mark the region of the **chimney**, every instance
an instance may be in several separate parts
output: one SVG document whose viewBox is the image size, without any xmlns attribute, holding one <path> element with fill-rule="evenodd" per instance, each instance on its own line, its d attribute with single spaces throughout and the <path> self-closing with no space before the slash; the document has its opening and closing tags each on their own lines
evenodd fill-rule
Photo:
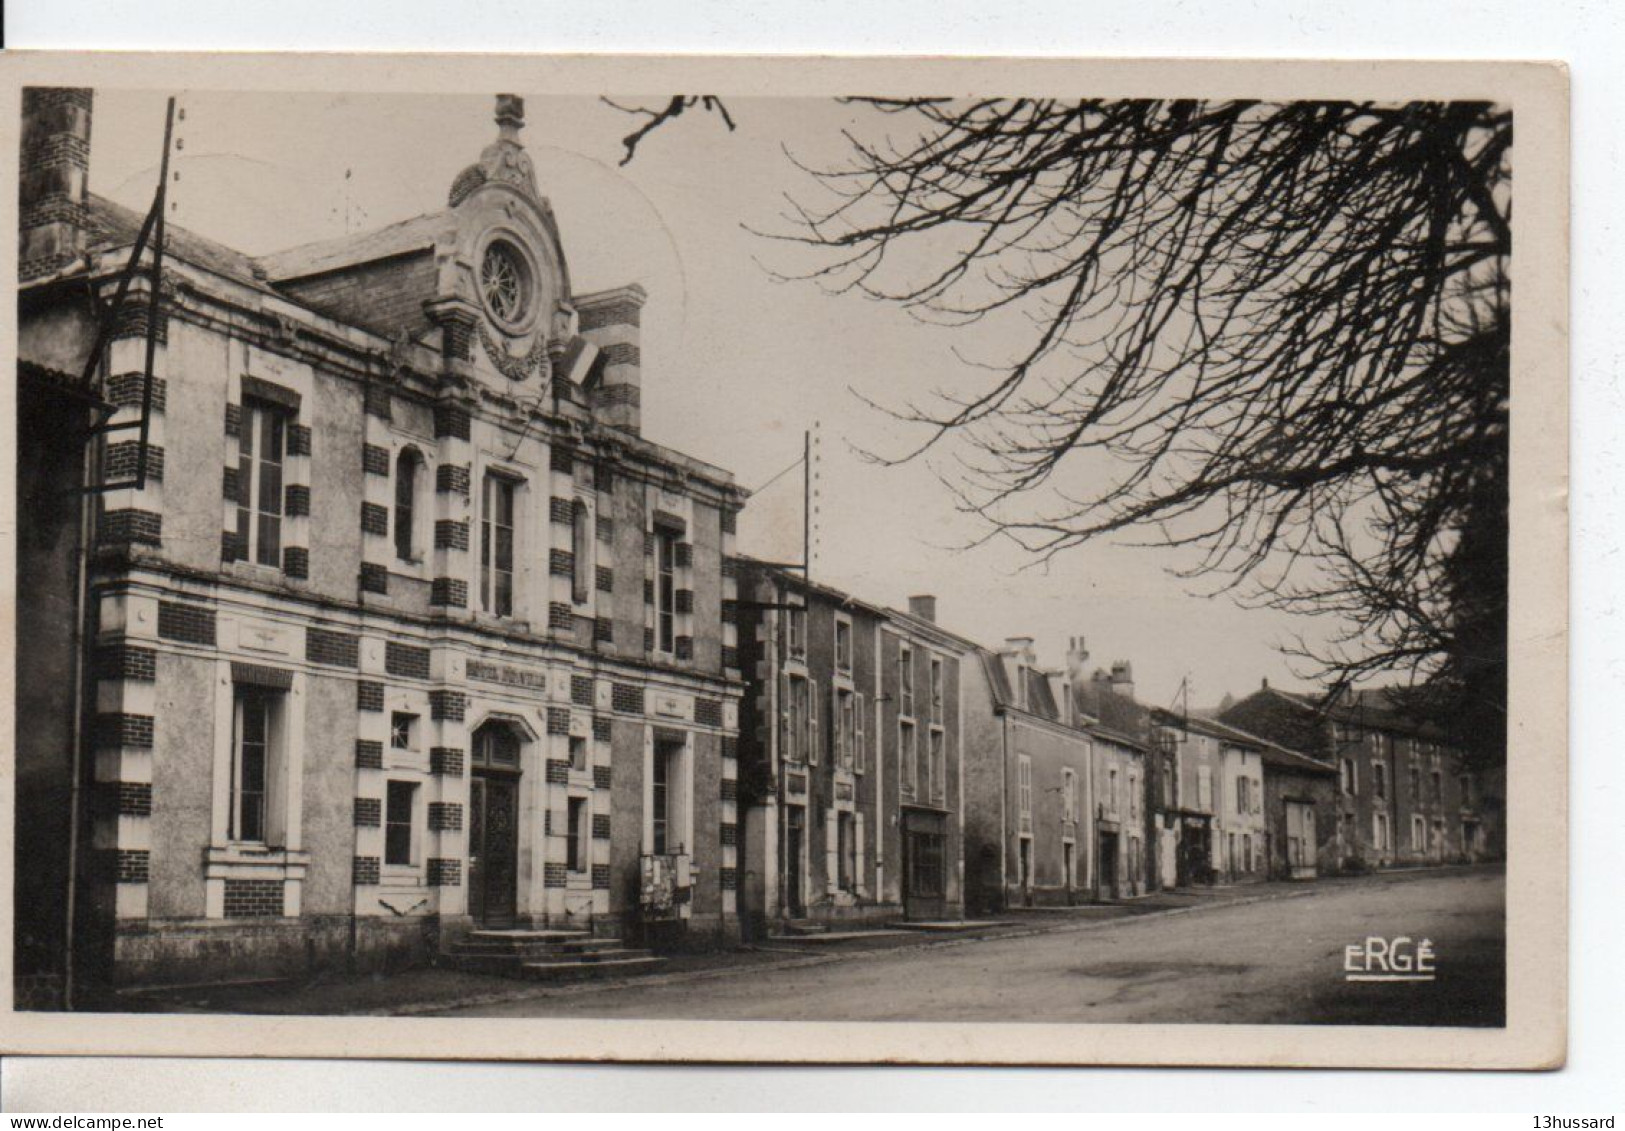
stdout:
<svg viewBox="0 0 1625 1131">
<path fill-rule="evenodd" d="M 1112 690 L 1119 695 L 1130 700 L 1134 699 L 1134 683 L 1131 663 L 1127 661 L 1115 661 L 1112 665 L 1110 679 Z"/>
<path fill-rule="evenodd" d="M 1069 637 L 1066 672 L 1070 682 L 1077 685 L 1081 685 L 1085 678 L 1084 670 L 1089 658 L 1085 637 L 1081 636 Z"/>
<path fill-rule="evenodd" d="M 1267 677 L 1264 677 L 1261 682 L 1261 690 L 1269 690 L 1269 682 Z"/>
<path fill-rule="evenodd" d="M 601 423 L 635 435 L 641 432 L 641 387 L 640 334 L 641 312 L 648 296 L 640 285 L 632 285 L 576 298 L 574 304 L 579 316 L 580 335 L 598 349 L 600 360 L 594 367 L 592 402 L 594 414 Z"/>
<path fill-rule="evenodd" d="M 908 598 L 909 613 L 916 618 L 932 623 L 936 623 L 937 607 L 937 598 L 933 595 L 913 595 Z"/>
<path fill-rule="evenodd" d="M 19 279 L 25 281 L 55 272 L 75 261 L 84 250 L 88 225 L 87 202 L 93 91 L 83 88 L 27 88 L 23 90 L 19 205 Z"/>
</svg>

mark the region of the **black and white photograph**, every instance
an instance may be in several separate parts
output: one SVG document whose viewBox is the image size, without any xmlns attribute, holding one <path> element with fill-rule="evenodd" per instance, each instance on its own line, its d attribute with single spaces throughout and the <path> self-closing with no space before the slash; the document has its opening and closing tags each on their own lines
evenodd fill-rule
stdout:
<svg viewBox="0 0 1625 1131">
<path fill-rule="evenodd" d="M 298 1020 L 276 1054 L 754 1060 L 1552 1067 L 1563 1059 L 1565 785 L 1564 74 L 1546 67 L 1121 69 L 773 61 L 544 68 L 515 57 L 388 73 L 335 60 L 167 68 L 149 59 L 12 67 L 18 168 L 12 534 L 8 1051 L 233 1052 Z"/>
</svg>

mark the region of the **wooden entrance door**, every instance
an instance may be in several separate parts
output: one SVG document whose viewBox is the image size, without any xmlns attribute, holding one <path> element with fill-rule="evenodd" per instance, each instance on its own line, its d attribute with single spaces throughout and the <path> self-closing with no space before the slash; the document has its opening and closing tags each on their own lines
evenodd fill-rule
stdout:
<svg viewBox="0 0 1625 1131">
<path fill-rule="evenodd" d="M 514 924 L 516 912 L 517 872 L 518 779 L 515 775 L 483 773 L 476 771 L 471 780 L 469 847 L 469 910 L 475 922 L 482 927 L 508 927 Z"/>
<path fill-rule="evenodd" d="M 904 815 L 905 916 L 910 919 L 935 920 L 946 917 L 946 839 L 941 814 L 909 812 Z"/>
<path fill-rule="evenodd" d="M 788 806 L 786 810 L 786 818 L 784 834 L 784 861 L 783 880 L 785 887 L 785 905 L 790 918 L 800 918 L 806 914 L 803 898 L 803 859 L 805 832 L 804 810 L 798 806 Z"/>
</svg>

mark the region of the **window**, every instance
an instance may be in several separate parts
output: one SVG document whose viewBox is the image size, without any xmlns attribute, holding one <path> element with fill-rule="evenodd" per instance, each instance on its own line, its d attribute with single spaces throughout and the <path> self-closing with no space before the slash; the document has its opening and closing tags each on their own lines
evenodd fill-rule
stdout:
<svg viewBox="0 0 1625 1131">
<path fill-rule="evenodd" d="M 786 609 L 786 644 L 791 655 L 800 656 L 806 652 L 806 610 L 804 605 Z"/>
<path fill-rule="evenodd" d="M 1464 774 L 1459 777 L 1460 805 L 1465 808 L 1470 807 L 1474 804 L 1473 797 L 1473 780 L 1471 776 Z"/>
<path fill-rule="evenodd" d="M 835 661 L 837 669 L 844 672 L 850 672 L 852 668 L 852 625 L 847 621 L 838 618 L 835 622 Z"/>
<path fill-rule="evenodd" d="M 908 794 L 915 794 L 917 787 L 917 771 L 915 731 L 912 723 L 904 721 L 899 723 L 899 762 L 903 774 L 902 791 Z"/>
<path fill-rule="evenodd" d="M 510 479 L 494 474 L 487 474 L 484 481 L 481 530 L 481 603 L 484 610 L 499 616 L 509 616 L 513 614 L 514 522 L 514 501 L 516 484 Z"/>
<path fill-rule="evenodd" d="M 385 865 L 410 865 L 414 863 L 414 819 L 417 789 L 417 783 L 391 780 L 387 784 L 385 822 Z"/>
<path fill-rule="evenodd" d="M 567 870 L 571 872 L 583 872 L 587 870 L 588 856 L 588 847 L 586 839 L 589 824 L 587 811 L 589 802 L 583 798 L 569 798 L 567 804 L 567 833 L 566 862 Z"/>
<path fill-rule="evenodd" d="M 944 717 L 943 665 L 941 659 L 933 657 L 930 662 L 929 672 L 931 703 L 931 719 L 935 722 L 941 722 Z"/>
<path fill-rule="evenodd" d="M 854 692 L 843 689 L 836 689 L 837 706 L 836 711 L 836 750 L 837 764 L 842 768 L 851 769 L 854 763 L 856 740 L 857 717 Z"/>
<path fill-rule="evenodd" d="M 942 730 L 933 728 L 929 734 L 930 762 L 931 799 L 940 804 L 946 800 L 945 737 Z"/>
<path fill-rule="evenodd" d="M 1062 768 L 1062 779 L 1063 820 L 1070 823 L 1075 821 L 1077 817 L 1076 773 L 1070 768 Z"/>
<path fill-rule="evenodd" d="M 1251 783 L 1247 777 L 1238 777 L 1235 782 L 1236 786 L 1236 811 L 1238 815 L 1248 814 L 1251 810 L 1251 805 L 1249 792 Z"/>
<path fill-rule="evenodd" d="M 571 769 L 579 772 L 588 770 L 588 743 L 586 737 L 573 735 L 568 738 L 569 757 Z"/>
<path fill-rule="evenodd" d="M 278 768 L 272 764 L 277 756 L 279 740 L 278 728 L 282 697 L 279 691 L 254 685 L 238 684 L 235 691 L 234 718 L 235 736 L 233 754 L 229 835 L 234 842 L 271 843 L 271 809 L 270 786 Z"/>
<path fill-rule="evenodd" d="M 584 501 L 576 499 L 572 508 L 572 601 L 581 606 L 589 601 L 592 587 L 594 534 L 591 512 Z"/>
<path fill-rule="evenodd" d="M 1379 800 L 1387 799 L 1387 784 L 1386 765 L 1380 762 L 1372 764 L 1372 780 L 1374 797 Z"/>
<path fill-rule="evenodd" d="M 1409 796 L 1413 802 L 1420 800 L 1422 791 L 1421 786 L 1421 774 L 1420 767 L 1413 762 L 1409 768 Z"/>
<path fill-rule="evenodd" d="M 1344 795 L 1354 796 L 1357 791 L 1357 772 L 1355 763 L 1352 758 L 1345 757 L 1340 759 L 1341 775 L 1341 788 Z"/>
<path fill-rule="evenodd" d="M 819 695 L 817 682 L 809 679 L 806 683 L 806 708 L 805 712 L 806 730 L 805 748 L 807 763 L 814 765 L 818 763 L 821 753 L 819 730 L 819 722 L 822 705 Z"/>
<path fill-rule="evenodd" d="M 515 246 L 503 240 L 494 240 L 486 248 L 482 257 L 479 275 L 480 293 L 488 312 L 503 328 L 514 329 L 524 321 L 531 307 L 531 274 L 525 257 Z"/>
<path fill-rule="evenodd" d="M 854 698 L 853 769 L 860 774 L 866 770 L 866 697 L 861 693 L 855 693 Z"/>
<path fill-rule="evenodd" d="M 1115 768 L 1111 768 L 1108 774 L 1108 791 L 1107 795 L 1109 808 L 1109 812 L 1116 814 L 1119 807 L 1119 771 Z"/>
<path fill-rule="evenodd" d="M 911 718 L 914 714 L 914 681 L 912 649 L 905 645 L 900 648 L 899 663 L 900 713 Z"/>
<path fill-rule="evenodd" d="M 1176 763 L 1174 754 L 1163 754 L 1162 759 L 1161 792 L 1163 809 L 1170 811 L 1176 808 Z"/>
<path fill-rule="evenodd" d="M 1426 839 L 1426 827 L 1424 819 L 1420 816 L 1412 816 L 1411 821 L 1411 847 L 1416 850 L 1425 850 L 1427 846 Z"/>
<path fill-rule="evenodd" d="M 1243 834 L 1242 842 L 1243 846 L 1243 870 L 1249 873 L 1254 870 L 1253 841 L 1251 834 Z"/>
<path fill-rule="evenodd" d="M 409 751 L 416 748 L 416 738 L 419 716 L 411 713 L 398 711 L 391 714 L 391 749 Z"/>
<path fill-rule="evenodd" d="M 284 497 L 283 472 L 288 414 L 286 409 L 245 398 L 239 440 L 239 463 L 237 535 L 246 548 L 248 561 L 274 567 L 281 565 L 281 523 Z"/>
<path fill-rule="evenodd" d="M 1433 803 L 1438 804 L 1442 802 L 1442 773 L 1436 770 L 1431 772 L 1431 799 Z"/>
<path fill-rule="evenodd" d="M 678 533 L 668 528 L 656 528 L 656 629 L 657 651 L 669 654 L 675 652 L 676 582 Z"/>
<path fill-rule="evenodd" d="M 1032 764 L 1029 756 L 1021 755 L 1018 761 L 1018 812 L 1023 820 L 1024 827 L 1029 825 L 1033 809 Z"/>
<path fill-rule="evenodd" d="M 397 458 L 395 488 L 394 536 L 397 559 L 405 561 L 417 561 L 415 526 L 419 474 L 424 462 L 415 448 L 402 448 Z"/>
<path fill-rule="evenodd" d="M 1128 778 L 1128 798 L 1130 817 L 1136 820 L 1139 816 L 1139 785 L 1137 775 L 1130 774 Z"/>
<path fill-rule="evenodd" d="M 683 849 L 678 813 L 679 795 L 678 760 L 684 751 L 680 742 L 657 741 L 654 748 L 651 772 L 651 816 L 652 852 L 656 854 L 682 853 Z"/>
<path fill-rule="evenodd" d="M 1212 775 L 1211 766 L 1201 764 L 1198 768 L 1198 810 L 1206 812 L 1211 812 L 1213 808 L 1212 799 Z"/>
<path fill-rule="evenodd" d="M 520 741 L 513 729 L 504 723 L 495 722 L 482 725 L 474 734 L 473 749 L 473 764 L 496 768 L 518 769 L 520 765 Z"/>
<path fill-rule="evenodd" d="M 805 678 L 798 676 L 789 676 L 785 678 L 784 729 L 782 747 L 782 757 L 789 761 L 800 761 L 806 757 L 805 745 L 807 736 L 808 688 Z"/>
<path fill-rule="evenodd" d="M 1379 851 L 1388 851 L 1390 847 L 1388 819 L 1386 814 L 1377 812 L 1374 816 L 1374 847 Z"/>
</svg>

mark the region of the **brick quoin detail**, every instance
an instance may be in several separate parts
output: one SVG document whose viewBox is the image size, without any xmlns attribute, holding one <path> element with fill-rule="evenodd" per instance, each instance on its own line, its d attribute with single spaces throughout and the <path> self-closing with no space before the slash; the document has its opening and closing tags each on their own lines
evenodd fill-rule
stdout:
<svg viewBox="0 0 1625 1131">
<path fill-rule="evenodd" d="M 610 326 L 623 325 L 637 327 L 641 325 L 641 306 L 634 301 L 622 300 L 584 308 L 579 315 L 579 329 L 584 332 Z"/>
<path fill-rule="evenodd" d="M 224 407 L 224 417 L 223 424 L 225 436 L 234 438 L 240 436 L 242 423 L 242 408 L 240 404 L 228 403 Z"/>
<path fill-rule="evenodd" d="M 721 621 L 725 624 L 736 624 L 738 620 L 738 604 L 736 600 L 726 599 L 721 602 Z"/>
<path fill-rule="evenodd" d="M 463 693 L 449 690 L 438 690 L 429 692 L 431 719 L 443 721 L 464 721 L 466 709 L 466 698 Z"/>
<path fill-rule="evenodd" d="M 355 856 L 353 860 L 353 883 L 357 886 L 370 886 L 379 884 L 381 877 L 381 862 L 379 857 L 373 856 Z"/>
<path fill-rule="evenodd" d="M 594 642 L 600 644 L 613 644 L 614 637 L 612 617 L 599 617 L 594 620 Z"/>
<path fill-rule="evenodd" d="M 153 748 L 154 721 L 152 716 L 120 713 L 104 713 L 96 716 L 94 733 L 98 747 L 116 747 Z"/>
<path fill-rule="evenodd" d="M 362 451 L 362 462 L 364 473 L 387 477 L 390 472 L 390 450 L 379 445 L 365 444 Z"/>
<path fill-rule="evenodd" d="M 240 502 L 239 468 L 235 467 L 224 467 L 222 475 L 222 496 L 224 500 L 235 504 Z"/>
<path fill-rule="evenodd" d="M 287 517 L 308 517 L 311 512 L 311 494 L 309 486 L 298 484 L 291 484 L 286 487 L 284 509 Z"/>
<path fill-rule="evenodd" d="M 551 784 L 567 784 L 569 779 L 570 762 L 566 760 L 548 759 L 546 763 L 546 781 Z"/>
<path fill-rule="evenodd" d="M 382 683 L 370 681 L 358 681 L 357 686 L 357 705 L 359 711 L 367 711 L 382 712 L 384 705 L 384 687 Z"/>
<path fill-rule="evenodd" d="M 221 552 L 221 562 L 232 562 L 247 559 L 247 539 L 233 531 L 224 531 L 222 535 Z"/>
<path fill-rule="evenodd" d="M 466 441 L 470 439 L 471 416 L 467 409 L 449 405 L 437 405 L 434 410 L 435 439 L 453 438 Z"/>
<path fill-rule="evenodd" d="M 160 601 L 158 612 L 158 634 L 160 638 L 187 643 L 212 646 L 216 643 L 216 618 L 214 610 L 206 607 Z"/>
<path fill-rule="evenodd" d="M 722 723 L 722 704 L 720 700 L 708 698 L 697 698 L 694 703 L 694 720 L 696 724 L 711 727 L 720 727 Z"/>
<path fill-rule="evenodd" d="M 608 789 L 612 787 L 613 775 L 611 766 L 600 765 L 592 767 L 594 789 Z"/>
<path fill-rule="evenodd" d="M 147 301 L 138 299 L 132 302 L 126 302 L 118 313 L 112 335 L 113 340 L 147 337 L 150 309 Z M 153 335 L 154 339 L 163 344 L 167 344 L 167 313 L 160 309 Z"/>
<path fill-rule="evenodd" d="M 643 648 L 646 653 L 653 652 L 655 643 L 654 629 L 646 627 L 644 630 L 644 639 Z"/>
<path fill-rule="evenodd" d="M 354 801 L 354 826 L 359 827 L 375 828 L 381 826 L 382 818 L 382 803 L 379 798 L 357 797 Z"/>
<path fill-rule="evenodd" d="M 725 778 L 720 780 L 720 798 L 725 801 L 730 801 L 737 800 L 737 782 L 735 779 Z"/>
<path fill-rule="evenodd" d="M 381 769 L 383 765 L 383 751 L 382 742 L 378 740 L 358 739 L 356 743 L 355 764 L 358 769 Z"/>
<path fill-rule="evenodd" d="M 103 396 L 107 402 L 120 407 L 139 407 L 143 401 L 144 374 L 140 372 L 131 372 L 110 377 L 105 385 Z M 155 411 L 164 412 L 167 400 L 167 382 L 163 378 L 155 376 L 153 380 L 151 407 Z"/>
<path fill-rule="evenodd" d="M 612 567 L 598 566 L 595 571 L 595 586 L 598 591 L 608 593 L 613 591 L 614 583 L 614 573 Z"/>
<path fill-rule="evenodd" d="M 448 747 L 432 747 L 430 751 L 430 771 L 433 776 L 462 777 L 466 759 L 465 752 L 462 748 Z"/>
<path fill-rule="evenodd" d="M 312 431 L 309 426 L 295 423 L 288 426 L 287 443 L 287 454 L 291 456 L 302 456 L 307 457 L 312 454 Z"/>
<path fill-rule="evenodd" d="M 114 853 L 116 883 L 124 884 L 149 882 L 150 872 L 150 854 L 148 850 L 134 850 L 119 849 Z"/>
<path fill-rule="evenodd" d="M 558 707 L 548 707 L 546 718 L 546 734 L 564 736 L 570 733 L 571 716 L 569 709 Z"/>
<path fill-rule="evenodd" d="M 306 658 L 308 662 L 353 668 L 357 668 L 359 661 L 359 638 L 353 635 L 316 628 L 307 628 L 306 633 Z"/>
<path fill-rule="evenodd" d="M 463 809 L 460 803 L 446 802 L 431 802 L 428 806 L 427 820 L 429 829 L 433 831 L 450 832 L 462 831 L 463 825 Z"/>
<path fill-rule="evenodd" d="M 600 463 L 593 466 L 593 474 L 594 488 L 597 492 L 608 493 L 612 492 L 614 484 L 614 469 L 608 464 Z"/>
<path fill-rule="evenodd" d="M 117 782 L 116 787 L 116 810 L 119 815 L 143 817 L 150 816 L 152 812 L 152 784 L 144 782 Z"/>
<path fill-rule="evenodd" d="M 461 886 L 462 860 L 453 858 L 430 858 L 427 863 L 427 881 L 430 886 L 445 887 Z"/>
<path fill-rule="evenodd" d="M 644 604 L 649 605 L 654 604 L 655 589 L 653 580 L 645 578 L 643 582 L 643 592 Z"/>
<path fill-rule="evenodd" d="M 561 445 L 554 445 L 551 450 L 550 457 L 550 467 L 553 472 L 574 475 L 575 458 L 573 451 L 568 447 Z"/>
<path fill-rule="evenodd" d="M 567 886 L 567 866 L 562 863 L 545 863 L 544 868 L 544 887 L 551 888 L 563 888 Z"/>
<path fill-rule="evenodd" d="M 655 549 L 655 534 L 651 531 L 645 531 L 644 538 L 644 550 L 645 556 L 653 557 Z"/>
<path fill-rule="evenodd" d="M 364 398 L 364 410 L 367 414 L 386 421 L 392 420 L 392 397 L 388 388 L 377 384 L 368 384 L 365 389 Z"/>
<path fill-rule="evenodd" d="M 139 440 L 108 444 L 104 454 L 104 477 L 107 482 L 134 479 L 138 470 L 141 446 Z M 164 469 L 164 448 L 148 443 L 147 448 L 148 457 L 146 472 L 149 480 L 162 482 Z"/>
<path fill-rule="evenodd" d="M 119 509 L 104 512 L 98 525 L 98 541 L 108 545 L 135 544 L 161 545 L 162 518 L 156 512 L 134 509 Z"/>
<path fill-rule="evenodd" d="M 594 864 L 591 871 L 591 879 L 592 887 L 597 890 L 606 890 L 610 888 L 611 870 L 609 865 Z"/>
<path fill-rule="evenodd" d="M 468 603 L 468 587 L 466 581 L 459 579 L 443 577 L 432 579 L 429 602 L 433 606 L 442 607 L 465 608 Z"/>
<path fill-rule="evenodd" d="M 725 534 L 735 534 L 737 530 L 737 510 L 726 509 L 721 512 L 720 523 L 721 532 Z"/>
<path fill-rule="evenodd" d="M 732 846 L 738 844 L 738 826 L 734 823 L 723 823 L 720 827 L 720 841 L 723 846 Z"/>
<path fill-rule="evenodd" d="M 725 759 L 738 759 L 738 737 L 734 735 L 724 735 L 721 740 L 721 756 Z"/>
<path fill-rule="evenodd" d="M 556 576 L 572 576 L 574 571 L 574 556 L 571 551 L 555 548 L 550 550 L 549 555 L 550 573 Z"/>
<path fill-rule="evenodd" d="M 391 675 L 421 679 L 429 679 L 431 654 L 429 648 L 412 646 L 393 641 L 386 641 L 385 664 L 386 672 Z"/>
<path fill-rule="evenodd" d="M 155 679 L 156 669 L 156 650 L 121 642 L 98 647 L 95 656 L 95 673 L 97 678 L 109 680 L 130 680 L 151 681 Z"/>
<path fill-rule="evenodd" d="M 253 880 L 225 879 L 225 918 L 254 918 L 281 917 L 283 913 L 283 883 L 279 880 Z"/>
<path fill-rule="evenodd" d="M 722 558 L 721 569 L 721 573 L 724 578 L 733 578 L 737 577 L 738 571 L 738 564 L 737 559 L 729 557 Z"/>
<path fill-rule="evenodd" d="M 436 468 L 436 488 L 438 492 L 459 494 L 467 497 L 470 492 L 470 470 L 468 465 L 442 464 Z"/>
<path fill-rule="evenodd" d="M 595 740 L 602 742 L 608 742 L 612 740 L 613 726 L 611 719 L 603 717 L 595 717 L 592 721 L 592 733 Z"/>
<path fill-rule="evenodd" d="M 640 353 L 639 348 L 636 344 L 628 342 L 614 342 L 604 346 L 601 352 L 606 365 L 640 365 Z"/>
<path fill-rule="evenodd" d="M 595 524 L 597 540 L 605 542 L 613 542 L 615 526 L 613 518 L 601 515 L 596 518 Z"/>
<path fill-rule="evenodd" d="M 372 535 L 387 536 L 388 532 L 388 509 L 383 505 L 364 501 L 361 505 L 361 529 L 363 533 Z"/>
<path fill-rule="evenodd" d="M 724 646 L 721 650 L 722 662 L 724 669 L 738 671 L 740 667 L 738 649 L 732 646 Z"/>
<path fill-rule="evenodd" d="M 573 525 L 573 503 L 572 499 L 556 496 L 551 496 L 549 507 L 550 520 L 554 523 L 568 526 Z"/>
<path fill-rule="evenodd" d="M 436 549 L 448 549 L 460 551 L 468 551 L 470 543 L 468 522 L 461 520 L 442 520 L 435 521 L 434 544 Z"/>
<path fill-rule="evenodd" d="M 720 885 L 723 890 L 737 890 L 737 869 L 730 867 L 724 867 L 719 870 L 720 874 Z"/>
<path fill-rule="evenodd" d="M 606 814 L 596 814 L 592 816 L 591 831 L 592 838 L 603 840 L 611 839 L 611 817 Z"/>
<path fill-rule="evenodd" d="M 302 547 L 289 546 L 284 548 L 283 559 L 283 572 L 287 577 L 297 579 L 307 579 L 309 575 L 309 549 Z"/>
<path fill-rule="evenodd" d="M 693 563 L 693 544 L 685 541 L 680 541 L 675 544 L 675 563 L 678 568 L 690 568 Z"/>
<path fill-rule="evenodd" d="M 681 635 L 675 638 L 675 658 L 681 661 L 689 661 L 693 659 L 693 637 Z"/>
<path fill-rule="evenodd" d="M 571 675 L 571 702 L 577 706 L 592 707 L 594 698 L 594 681 L 591 676 L 577 675 Z"/>
<path fill-rule="evenodd" d="M 574 622 L 573 612 L 568 604 L 553 601 L 549 605 L 548 624 L 549 628 L 555 630 L 573 630 Z"/>
<path fill-rule="evenodd" d="M 360 586 L 363 591 L 387 596 L 389 574 L 386 566 L 375 563 L 362 563 L 360 573 Z"/>
</svg>

